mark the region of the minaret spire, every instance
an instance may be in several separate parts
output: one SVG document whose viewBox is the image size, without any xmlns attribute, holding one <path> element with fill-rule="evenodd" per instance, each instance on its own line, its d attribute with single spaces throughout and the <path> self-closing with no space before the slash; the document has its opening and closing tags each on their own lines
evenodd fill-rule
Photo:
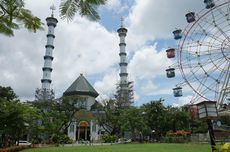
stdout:
<svg viewBox="0 0 230 152">
<path fill-rule="evenodd" d="M 121 104 L 122 107 L 126 107 L 131 105 L 130 90 L 130 84 L 131 84 L 128 80 L 127 65 L 128 67 L 127 58 L 125 38 L 128 30 L 125 28 L 124 27 L 124 19 L 125 18 L 121 17 L 121 26 L 117 31 L 120 38 L 120 44 L 119 42 L 120 50 L 120 54 L 119 52 L 120 60 L 120 64 L 119 62 L 120 68 L 120 81 L 118 89 L 118 96 L 120 99 L 122 103 Z"/>
<path fill-rule="evenodd" d="M 51 12 L 52 10 L 51 17 L 54 17 L 54 10 L 56 10 L 56 8 L 54 4 L 50 6 Z"/>
<path fill-rule="evenodd" d="M 125 27 L 124 26 L 124 17 L 121 17 L 121 28 Z"/>
<path fill-rule="evenodd" d="M 51 73 L 53 69 L 52 70 L 53 52 L 54 47 L 53 42 L 55 37 L 54 32 L 54 28 L 55 28 L 58 21 L 55 17 L 54 19 L 53 11 L 55 10 L 55 6 L 53 4 L 50 8 L 52 11 L 51 17 L 47 17 L 46 20 L 48 28 L 47 41 L 45 48 L 46 48 L 44 58 L 44 65 L 42 69 L 43 73 L 43 75 L 41 81 L 42 87 L 41 89 L 37 89 L 36 92 L 35 98 L 36 98 L 39 100 L 47 100 L 55 97 L 52 89 L 50 87 L 52 81 L 51 78 Z"/>
</svg>

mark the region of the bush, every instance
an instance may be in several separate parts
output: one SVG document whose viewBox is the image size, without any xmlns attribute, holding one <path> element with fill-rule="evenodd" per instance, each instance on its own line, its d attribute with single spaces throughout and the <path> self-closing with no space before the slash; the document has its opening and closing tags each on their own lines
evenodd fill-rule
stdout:
<svg viewBox="0 0 230 152">
<path fill-rule="evenodd" d="M 169 143 L 185 143 L 190 142 L 190 137 L 186 136 L 188 137 L 184 136 L 180 136 L 182 137 L 164 137 L 162 141 L 162 142 Z"/>
<path fill-rule="evenodd" d="M 172 132 L 172 131 L 167 132 L 166 137 L 163 138 L 163 142 L 170 143 L 183 143 L 190 142 L 191 138 L 190 139 L 191 132 L 182 130 L 177 130 L 176 132 Z"/>
<path fill-rule="evenodd" d="M 102 137 L 102 140 L 106 143 L 108 143 L 115 142 L 117 138 L 115 135 L 104 134 Z"/>
<path fill-rule="evenodd" d="M 52 138 L 52 140 L 56 145 L 63 144 L 70 144 L 74 142 L 66 135 L 59 135 L 55 134 Z"/>
</svg>

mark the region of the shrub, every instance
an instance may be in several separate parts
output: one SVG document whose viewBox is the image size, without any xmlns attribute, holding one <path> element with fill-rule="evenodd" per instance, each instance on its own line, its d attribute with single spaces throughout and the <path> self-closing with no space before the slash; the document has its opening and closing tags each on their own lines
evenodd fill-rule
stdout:
<svg viewBox="0 0 230 152">
<path fill-rule="evenodd" d="M 185 143 L 190 142 L 190 137 L 186 136 L 182 136 L 180 137 L 164 137 L 162 141 L 162 142 L 169 143 Z"/>
<path fill-rule="evenodd" d="M 182 130 L 177 130 L 176 132 L 172 132 L 172 131 L 167 132 L 166 137 L 163 138 L 163 142 L 170 143 L 185 143 L 190 141 L 190 138 L 191 132 Z"/>
<path fill-rule="evenodd" d="M 52 138 L 52 140 L 56 145 L 63 144 L 69 144 L 74 142 L 66 135 L 59 135 L 55 134 Z"/>
<path fill-rule="evenodd" d="M 102 140 L 106 143 L 115 142 L 117 138 L 115 135 L 104 134 L 102 137 Z"/>
</svg>

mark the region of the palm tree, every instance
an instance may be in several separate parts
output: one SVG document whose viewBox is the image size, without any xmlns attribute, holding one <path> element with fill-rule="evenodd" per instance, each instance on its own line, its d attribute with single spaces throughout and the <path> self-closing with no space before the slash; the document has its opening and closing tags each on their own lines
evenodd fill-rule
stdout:
<svg viewBox="0 0 230 152">
<path fill-rule="evenodd" d="M 107 0 L 61 0 L 60 9 L 60 15 L 62 19 L 72 20 L 75 15 L 75 13 L 79 13 L 81 16 L 85 16 L 94 21 L 99 20 L 100 18 L 100 17 L 96 9 L 97 9 L 97 6 L 105 4 Z"/>
<path fill-rule="evenodd" d="M 35 32 L 39 29 L 42 29 L 42 26 L 43 24 L 40 19 L 32 14 L 30 10 L 24 8 L 25 2 L 24 4 L 24 0 L 0 0 L 0 34 L 3 34 L 7 36 L 13 36 L 14 34 L 14 30 L 20 29 L 22 24 L 27 30 Z"/>
</svg>

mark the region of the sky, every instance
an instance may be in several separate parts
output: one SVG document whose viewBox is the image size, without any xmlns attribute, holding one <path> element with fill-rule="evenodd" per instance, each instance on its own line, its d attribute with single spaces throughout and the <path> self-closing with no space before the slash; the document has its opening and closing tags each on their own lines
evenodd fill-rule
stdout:
<svg viewBox="0 0 230 152">
<path fill-rule="evenodd" d="M 52 80 L 51 88 L 54 89 L 56 98 L 61 97 L 63 93 L 74 81 L 79 76 L 81 72 L 97 91 L 101 95 L 96 99 L 100 101 L 112 97 L 116 90 L 116 85 L 119 81 L 119 38 L 116 31 L 120 26 L 120 18 L 124 16 L 124 25 L 128 30 L 126 41 L 127 44 L 126 49 L 128 56 L 128 66 L 129 80 L 134 82 L 134 89 L 135 95 L 134 106 L 139 106 L 152 100 L 165 99 L 164 104 L 176 106 L 185 104 L 189 102 L 192 95 L 191 89 L 188 86 L 183 89 L 184 96 L 180 98 L 173 97 L 172 88 L 181 81 L 180 73 L 177 69 L 175 79 L 170 79 L 166 78 L 165 69 L 172 64 L 177 63 L 176 59 L 167 59 L 165 49 L 172 47 L 177 47 L 178 42 L 173 39 L 172 31 L 178 28 L 183 28 L 187 25 L 185 15 L 190 11 L 198 11 L 204 8 L 203 0 L 124 0 L 108 0 L 107 4 L 98 8 L 101 19 L 99 22 L 93 22 L 78 15 L 70 22 L 60 19 L 58 9 L 54 13 L 55 16 L 59 21 L 55 29 L 55 36 L 54 44 Z M 42 69 L 44 62 L 43 58 L 45 50 L 47 27 L 44 23 L 44 30 L 33 33 L 29 32 L 25 29 L 16 30 L 14 37 L 7 37 L 0 34 L 0 86 L 11 86 L 22 101 L 34 99 L 35 88 L 41 88 Z M 50 5 L 54 4 L 58 8 L 60 1 L 44 0 L 28 0 L 25 7 L 29 9 L 45 23 L 45 18 L 51 15 Z"/>
</svg>

